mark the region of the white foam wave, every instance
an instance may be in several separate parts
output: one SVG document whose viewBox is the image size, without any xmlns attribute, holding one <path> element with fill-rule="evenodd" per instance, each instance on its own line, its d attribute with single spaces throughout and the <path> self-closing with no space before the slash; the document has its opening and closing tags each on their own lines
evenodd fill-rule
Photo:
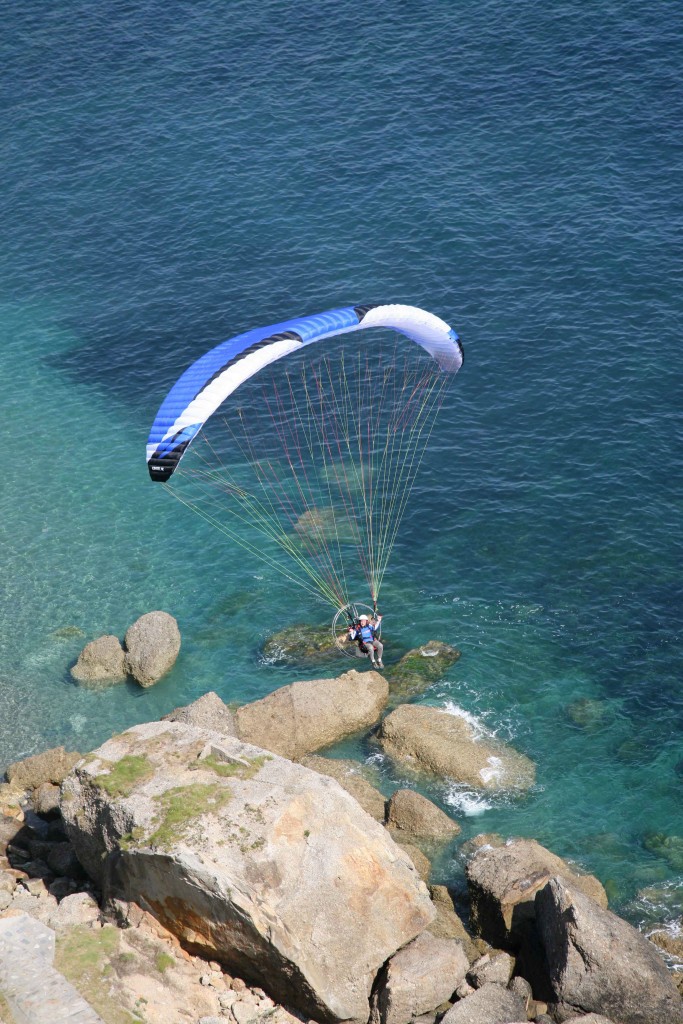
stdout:
<svg viewBox="0 0 683 1024">
<path fill-rule="evenodd" d="M 444 802 L 457 811 L 467 817 L 475 817 L 484 813 L 492 808 L 493 804 L 489 799 L 482 795 L 471 790 L 464 789 L 453 785 L 443 796 Z"/>
<path fill-rule="evenodd" d="M 481 719 L 459 706 L 452 700 L 447 700 L 442 709 L 446 713 L 462 718 L 466 721 L 473 731 L 474 739 L 481 739 L 481 738 L 494 735 L 491 731 L 487 729 Z"/>
<path fill-rule="evenodd" d="M 484 783 L 488 784 L 491 782 L 501 782 L 504 776 L 504 766 L 501 758 L 491 754 L 487 760 L 487 767 L 481 769 L 479 773 Z"/>
</svg>

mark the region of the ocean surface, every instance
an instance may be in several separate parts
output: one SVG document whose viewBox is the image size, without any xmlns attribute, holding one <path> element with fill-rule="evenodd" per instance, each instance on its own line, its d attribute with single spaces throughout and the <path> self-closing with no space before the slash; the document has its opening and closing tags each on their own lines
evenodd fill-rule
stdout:
<svg viewBox="0 0 683 1024">
<path fill-rule="evenodd" d="M 148 429 L 168 388 L 190 362 L 214 344 L 251 327 L 348 304 L 393 301 L 425 306 L 451 323 L 464 339 L 465 363 L 444 406 L 399 535 L 382 593 L 388 660 L 433 637 L 458 646 L 463 657 L 419 699 L 465 716 L 534 758 L 538 784 L 522 799 L 486 797 L 440 782 L 424 789 L 463 824 L 463 839 L 482 831 L 533 837 L 601 877 L 617 910 L 638 923 L 680 915 L 683 880 L 683 487 L 683 231 L 683 8 L 678 2 L 530 2 L 280 3 L 275 0 L 29 3 L 8 6 L 0 40 L 0 155 L 0 403 L 3 425 L 0 495 L 0 765 L 58 743 L 84 752 L 121 730 L 215 689 L 229 703 L 255 699 L 305 673 L 264 662 L 259 650 L 268 634 L 294 622 L 324 622 L 329 614 L 149 482 L 144 457 Z M 86 641 L 107 632 L 121 636 L 138 615 L 163 608 L 178 618 L 184 645 L 172 673 L 149 691 L 127 683 L 96 693 L 73 684 L 68 671 Z M 340 746 L 377 764 L 386 790 L 407 781 L 369 745 Z M 439 881 L 463 877 L 456 845 L 435 866 Z"/>
</svg>

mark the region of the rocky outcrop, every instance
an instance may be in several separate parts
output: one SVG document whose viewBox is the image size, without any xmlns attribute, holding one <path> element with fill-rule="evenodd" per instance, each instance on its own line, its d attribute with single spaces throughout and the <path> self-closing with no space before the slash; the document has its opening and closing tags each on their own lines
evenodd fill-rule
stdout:
<svg viewBox="0 0 683 1024">
<path fill-rule="evenodd" d="M 437 913 L 435 920 L 429 926 L 429 931 L 438 938 L 455 938 L 460 942 L 470 963 L 476 961 L 480 956 L 482 951 L 478 946 L 486 947 L 482 940 L 477 940 L 479 945 L 472 938 L 456 911 L 453 899 L 446 886 L 438 885 L 429 885 L 429 892 Z"/>
<path fill-rule="evenodd" d="M 303 623 L 286 627 L 267 638 L 262 649 L 262 657 L 269 663 L 279 663 L 297 665 L 314 662 L 339 660 L 339 650 L 329 624 L 319 626 Z"/>
<path fill-rule="evenodd" d="M 442 678 L 448 668 L 461 657 L 460 651 L 440 641 L 429 641 L 428 643 L 407 653 L 388 672 L 391 700 L 406 699 L 422 692 L 432 683 Z"/>
<path fill-rule="evenodd" d="M 413 790 L 402 789 L 396 791 L 389 800 L 387 807 L 387 827 L 406 836 L 413 836 L 420 839 L 445 841 L 454 837 L 460 833 L 460 826 L 428 799 Z"/>
<path fill-rule="evenodd" d="M 601 883 L 592 875 L 580 875 L 559 857 L 533 840 L 513 839 L 499 847 L 484 846 L 478 850 L 467 864 L 466 871 L 471 903 L 471 921 L 474 931 L 496 947 L 516 949 L 522 944 L 535 918 L 535 894 L 554 876 L 561 876 L 603 907 L 607 907 L 607 898 Z"/>
<path fill-rule="evenodd" d="M 626 922 L 597 904 L 561 877 L 550 880 L 535 896 L 537 929 L 544 949 L 554 993 L 561 1010 L 601 1013 L 623 1024 L 680 1024 L 683 1019 L 683 1002 L 669 973 L 653 945 Z"/>
<path fill-rule="evenodd" d="M 403 1024 L 435 1009 L 448 1000 L 465 977 L 468 966 L 468 960 L 459 942 L 453 939 L 438 939 L 428 932 L 424 932 L 392 957 L 379 976 L 374 995 L 370 1024 Z"/>
<path fill-rule="evenodd" d="M 126 679 L 125 653 L 118 638 L 112 635 L 105 635 L 88 643 L 81 652 L 76 663 L 70 670 L 72 676 L 76 681 L 91 686 L 102 687 L 115 683 L 121 682 Z"/>
<path fill-rule="evenodd" d="M 346 736 L 367 728 L 376 722 L 388 698 L 388 685 L 380 674 L 372 671 L 361 673 L 351 670 L 336 678 L 300 681 L 280 688 L 261 700 L 245 705 L 237 710 L 235 718 L 239 737 L 246 742 L 295 760 L 338 741 Z"/>
<path fill-rule="evenodd" d="M 443 1017 L 441 1024 L 515 1024 L 526 1020 L 526 1008 L 525 1001 L 519 995 L 496 984 L 486 984 L 455 1004 Z"/>
<path fill-rule="evenodd" d="M 162 717 L 162 721 L 179 722 L 204 728 L 229 736 L 236 736 L 236 729 L 233 713 L 215 692 L 209 691 L 190 704 L 176 709 Z"/>
<path fill-rule="evenodd" d="M 528 758 L 491 737 L 478 735 L 471 724 L 463 717 L 430 706 L 402 705 L 388 715 L 382 722 L 379 733 L 379 742 L 386 753 L 404 766 L 433 773 L 484 790 L 527 789 L 533 784 L 535 776 L 534 765 Z"/>
<path fill-rule="evenodd" d="M 363 776 L 363 765 L 349 759 L 338 759 L 328 758 L 317 755 L 308 755 L 299 760 L 304 766 L 336 780 L 360 805 L 365 811 L 378 821 L 383 823 L 385 819 L 385 797 Z"/>
<path fill-rule="evenodd" d="M 425 929 L 435 915 L 426 890 L 411 864 L 381 825 L 371 819 L 334 780 L 238 740 L 179 723 L 159 722 L 136 727 L 111 740 L 80 763 L 62 785 L 62 813 L 80 861 L 110 895 L 137 902 L 150 911 L 191 950 L 227 966 L 319 1021 L 367 1021 L 371 985 L 379 969 L 391 955 Z"/>
<path fill-rule="evenodd" d="M 125 661 L 126 670 L 141 686 L 146 687 L 153 685 L 169 671 L 175 663 L 180 649 L 181 639 L 177 623 L 174 617 L 164 611 L 154 611 L 141 616 L 127 631 L 125 637 L 126 656 Z"/>
<path fill-rule="evenodd" d="M 75 765 L 81 758 L 81 754 L 74 752 L 68 752 L 60 746 L 29 757 L 9 765 L 6 770 L 6 775 L 10 783 L 26 790 L 36 789 L 44 783 L 59 785 Z"/>
</svg>

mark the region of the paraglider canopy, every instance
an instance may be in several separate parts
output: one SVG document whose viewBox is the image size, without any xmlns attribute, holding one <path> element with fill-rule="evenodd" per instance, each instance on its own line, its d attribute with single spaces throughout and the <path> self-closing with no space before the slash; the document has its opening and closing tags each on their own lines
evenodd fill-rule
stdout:
<svg viewBox="0 0 683 1024">
<path fill-rule="evenodd" d="M 151 479 L 165 483 L 175 470 L 185 451 L 206 421 L 240 385 L 270 364 L 314 342 L 371 327 L 388 327 L 398 331 L 415 342 L 431 355 L 444 372 L 456 373 L 463 364 L 463 351 L 458 336 L 445 322 L 433 314 L 416 307 L 396 304 L 347 307 L 254 329 L 225 341 L 198 359 L 181 377 L 170 392 L 160 408 L 151 430 L 147 446 L 147 460 Z"/>
<path fill-rule="evenodd" d="M 448 384 L 463 364 L 463 352 L 458 336 L 447 323 L 428 311 L 398 303 L 346 307 L 250 330 L 221 343 L 194 362 L 172 388 L 160 408 L 148 438 L 147 461 L 151 479 L 162 483 L 182 502 L 249 552 L 319 599 L 341 609 L 356 599 L 358 569 L 367 581 L 374 608 L 394 543 Z M 379 344 L 348 346 L 343 336 L 372 327 L 392 329 L 393 350 Z"/>
</svg>

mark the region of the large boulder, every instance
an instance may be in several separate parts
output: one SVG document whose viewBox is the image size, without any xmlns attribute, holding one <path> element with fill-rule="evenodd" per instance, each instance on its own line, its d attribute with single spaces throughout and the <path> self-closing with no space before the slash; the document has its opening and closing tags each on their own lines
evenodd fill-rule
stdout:
<svg viewBox="0 0 683 1024">
<path fill-rule="evenodd" d="M 488 983 L 455 1004 L 442 1019 L 441 1024 L 516 1024 L 527 1020 L 526 1004 L 524 999 L 516 993 L 493 983 Z"/>
<path fill-rule="evenodd" d="M 97 687 L 103 687 L 116 683 L 124 681 L 127 673 L 125 662 L 125 653 L 117 636 L 105 635 L 88 643 L 81 652 L 76 663 L 70 670 L 71 676 L 77 681 L 86 685 Z"/>
<path fill-rule="evenodd" d="M 535 917 L 535 894 L 554 876 L 562 877 L 603 907 L 607 907 L 607 897 L 601 883 L 593 876 L 579 874 L 563 860 L 534 840 L 514 839 L 499 847 L 483 846 L 469 860 L 466 871 L 471 904 L 470 920 L 474 931 L 496 947 L 516 949 L 525 941 Z"/>
<path fill-rule="evenodd" d="M 173 667 L 180 649 L 181 639 L 178 626 L 174 617 L 164 611 L 154 611 L 143 615 L 130 626 L 125 635 L 126 656 L 125 660 L 126 670 L 141 686 L 146 687 L 153 685 Z"/>
<path fill-rule="evenodd" d="M 136 902 L 151 912 L 192 951 L 223 964 L 320 1022 L 367 1022 L 372 981 L 387 958 L 425 929 L 435 915 L 427 891 L 409 860 L 379 825 L 332 779 L 239 740 L 180 723 L 160 722 L 139 725 L 112 739 L 79 764 L 63 784 L 62 811 L 70 839 L 83 866 L 110 896 Z"/>
<path fill-rule="evenodd" d="M 64 747 L 60 746 L 29 757 L 9 765 L 5 771 L 9 782 L 26 790 L 36 788 L 45 783 L 60 785 L 76 763 L 81 759 L 82 755 L 76 752 L 67 752 Z"/>
<path fill-rule="evenodd" d="M 430 641 L 424 645 L 405 654 L 396 665 L 392 666 L 388 673 L 391 699 L 405 699 L 422 692 L 432 683 L 442 678 L 449 667 L 461 657 L 460 651 L 440 641 Z"/>
<path fill-rule="evenodd" d="M 209 691 L 190 704 L 176 709 L 166 715 L 162 716 L 162 721 L 168 721 L 179 722 L 212 730 L 228 736 L 236 736 L 236 730 L 233 713 L 215 692 Z"/>
<path fill-rule="evenodd" d="M 387 827 L 403 834 L 426 840 L 448 840 L 458 835 L 461 830 L 458 824 L 427 798 L 413 790 L 401 789 L 394 792 L 389 801 L 387 809 Z"/>
<path fill-rule="evenodd" d="M 572 1009 L 576 1012 L 599 1013 L 623 1024 L 679 1024 L 683 1021 L 683 1003 L 671 976 L 653 945 L 633 927 L 596 903 L 562 878 L 558 877 L 550 880 L 536 895 L 536 923 L 543 947 L 555 996 L 562 1010 Z"/>
<path fill-rule="evenodd" d="M 278 689 L 263 699 L 243 706 L 236 711 L 237 735 L 246 742 L 295 760 L 374 724 L 388 700 L 388 684 L 379 673 L 350 670 L 337 678 L 300 681 Z"/>
<path fill-rule="evenodd" d="M 379 975 L 373 998 L 373 1008 L 369 1024 L 403 1024 L 433 1010 L 451 998 L 455 990 L 464 980 L 469 963 L 460 943 L 454 939 L 439 939 L 428 932 L 424 932 L 394 955 Z"/>
<path fill-rule="evenodd" d="M 374 818 L 383 823 L 385 819 L 385 799 L 381 792 L 372 785 L 364 775 L 364 767 L 359 763 L 349 759 L 328 758 L 313 754 L 301 758 L 300 763 L 311 769 L 336 780 L 348 793 L 355 798 L 363 809 Z"/>
<path fill-rule="evenodd" d="M 400 706 L 383 720 L 379 732 L 379 742 L 387 754 L 405 766 L 430 772 L 482 790 L 528 789 L 533 783 L 535 776 L 534 765 L 527 757 L 491 737 L 480 735 L 465 718 L 434 707 L 407 704 Z"/>
</svg>

